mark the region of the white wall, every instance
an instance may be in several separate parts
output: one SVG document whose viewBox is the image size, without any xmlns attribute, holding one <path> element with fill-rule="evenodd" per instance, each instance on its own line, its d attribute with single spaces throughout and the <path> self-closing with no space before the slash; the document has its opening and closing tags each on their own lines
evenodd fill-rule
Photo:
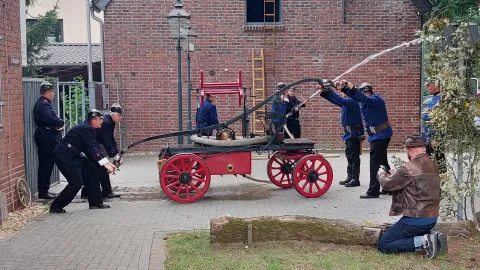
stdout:
<svg viewBox="0 0 480 270">
<path fill-rule="evenodd" d="M 86 0 L 37 0 L 37 3 L 33 6 L 27 7 L 27 14 L 26 19 L 31 19 L 36 17 L 39 15 L 43 15 L 49 10 L 53 9 L 54 5 L 58 2 L 59 9 L 58 10 L 58 19 L 63 19 L 63 23 L 64 43 L 87 43 L 87 29 L 86 6 Z M 92 43 L 100 43 L 100 24 L 91 18 L 91 37 Z M 103 20 L 103 12 L 99 13 L 95 13 L 96 16 Z"/>
</svg>

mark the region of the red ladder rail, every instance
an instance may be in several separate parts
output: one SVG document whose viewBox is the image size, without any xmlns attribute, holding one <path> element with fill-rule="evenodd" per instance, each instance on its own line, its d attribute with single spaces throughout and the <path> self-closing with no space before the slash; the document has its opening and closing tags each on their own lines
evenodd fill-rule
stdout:
<svg viewBox="0 0 480 270">
<path fill-rule="evenodd" d="M 239 107 L 242 106 L 243 95 L 242 82 L 242 72 L 240 69 L 237 82 L 213 83 L 206 83 L 204 80 L 204 73 L 201 69 L 200 76 L 200 92 L 201 106 L 204 107 L 205 94 L 222 95 L 226 95 L 233 94 L 238 95 Z"/>
</svg>

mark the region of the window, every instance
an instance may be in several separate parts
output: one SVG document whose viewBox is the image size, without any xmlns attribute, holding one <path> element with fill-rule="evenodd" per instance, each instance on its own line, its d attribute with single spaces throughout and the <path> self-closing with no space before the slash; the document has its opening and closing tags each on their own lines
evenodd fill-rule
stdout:
<svg viewBox="0 0 480 270">
<path fill-rule="evenodd" d="M 62 19 L 58 19 L 57 22 L 57 24 L 54 30 L 48 37 L 50 42 L 63 42 L 64 40 L 63 25 L 63 21 Z M 27 19 L 27 28 L 35 23 L 36 23 L 37 19 Z"/>
<path fill-rule="evenodd" d="M 272 24 L 275 17 L 275 23 L 281 22 L 280 18 L 281 16 L 280 11 L 281 13 L 281 0 L 246 0 L 246 15 L 247 23 L 256 24 L 263 24 L 264 22 Z M 266 13 L 264 11 L 266 7 Z M 273 14 L 276 16 L 271 16 Z"/>
</svg>

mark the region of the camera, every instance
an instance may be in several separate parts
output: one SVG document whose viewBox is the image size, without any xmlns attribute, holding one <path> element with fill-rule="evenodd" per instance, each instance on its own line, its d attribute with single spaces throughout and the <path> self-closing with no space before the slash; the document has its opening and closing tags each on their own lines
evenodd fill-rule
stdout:
<svg viewBox="0 0 480 270">
<path fill-rule="evenodd" d="M 378 166 L 385 171 L 389 176 L 390 174 L 390 170 L 384 165 L 382 165 Z"/>
</svg>

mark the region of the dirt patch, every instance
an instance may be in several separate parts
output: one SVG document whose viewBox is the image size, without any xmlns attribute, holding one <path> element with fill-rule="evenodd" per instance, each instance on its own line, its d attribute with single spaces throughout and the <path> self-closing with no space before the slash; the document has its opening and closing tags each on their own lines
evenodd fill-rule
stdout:
<svg viewBox="0 0 480 270">
<path fill-rule="evenodd" d="M 35 219 L 47 210 L 46 206 L 42 204 L 36 204 L 26 208 L 22 209 L 14 212 L 8 213 L 8 219 L 4 221 L 4 222 L 0 227 L 0 239 L 4 239 L 10 235 L 14 233 L 23 227 L 31 221 Z"/>
<path fill-rule="evenodd" d="M 272 192 L 278 190 L 278 188 L 274 188 L 263 185 L 236 185 L 238 186 L 218 187 L 214 187 L 209 189 L 202 199 L 203 200 L 245 200 L 249 201 L 254 200 L 261 200 L 266 199 L 270 197 Z"/>
</svg>

